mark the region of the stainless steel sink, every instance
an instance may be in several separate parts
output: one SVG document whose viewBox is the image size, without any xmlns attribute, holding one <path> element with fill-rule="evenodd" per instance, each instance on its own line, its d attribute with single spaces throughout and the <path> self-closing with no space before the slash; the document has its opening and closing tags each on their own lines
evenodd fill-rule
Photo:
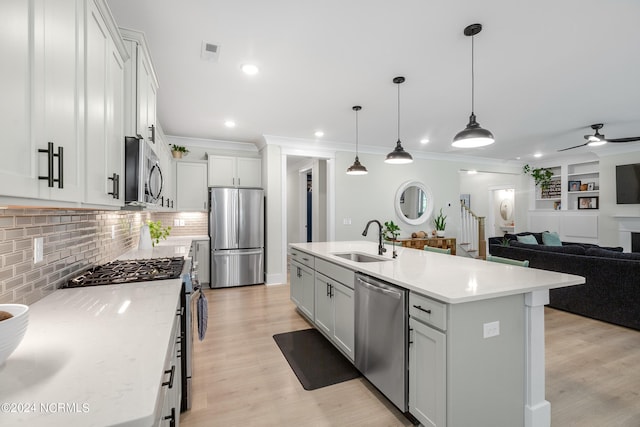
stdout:
<svg viewBox="0 0 640 427">
<path fill-rule="evenodd" d="M 358 252 L 349 252 L 347 253 L 333 253 L 333 255 L 352 261 L 357 262 L 362 262 L 364 263 L 369 262 L 373 262 L 390 261 L 390 258 L 385 258 L 381 256 L 377 256 Z"/>
</svg>

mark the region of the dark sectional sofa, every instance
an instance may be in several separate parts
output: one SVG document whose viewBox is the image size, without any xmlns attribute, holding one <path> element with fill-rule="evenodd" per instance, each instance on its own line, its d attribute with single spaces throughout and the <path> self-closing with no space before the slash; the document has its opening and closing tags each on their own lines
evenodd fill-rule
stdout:
<svg viewBox="0 0 640 427">
<path fill-rule="evenodd" d="M 489 251 L 491 255 L 520 260 L 529 260 L 529 267 L 584 276 L 587 282 L 583 285 L 550 290 L 550 301 L 549 306 L 555 308 L 634 329 L 640 330 L 640 253 L 623 253 L 620 247 L 613 248 L 581 243 L 562 242 L 562 246 L 548 246 L 543 244 L 542 233 L 525 233 L 519 235 L 534 235 L 538 244 L 526 244 L 517 241 L 517 235 L 510 235 L 489 238 Z"/>
</svg>

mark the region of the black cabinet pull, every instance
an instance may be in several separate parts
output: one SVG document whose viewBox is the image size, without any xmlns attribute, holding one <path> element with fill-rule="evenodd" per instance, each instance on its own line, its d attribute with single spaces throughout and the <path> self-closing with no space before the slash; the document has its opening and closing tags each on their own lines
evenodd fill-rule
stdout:
<svg viewBox="0 0 640 427">
<path fill-rule="evenodd" d="M 330 297 L 330 284 L 328 283 L 326 283 L 326 296 Z"/>
<path fill-rule="evenodd" d="M 115 173 L 113 173 L 112 177 L 108 177 L 108 180 L 111 180 L 113 185 L 112 192 L 106 193 L 111 196 L 115 199 L 119 199 L 119 175 Z"/>
<path fill-rule="evenodd" d="M 63 158 L 63 147 L 58 147 L 58 152 L 54 154 L 54 146 L 53 142 L 48 142 L 47 149 L 38 149 L 38 153 L 47 153 L 47 176 L 39 176 L 38 179 L 41 180 L 48 180 L 48 187 L 54 187 L 54 183 L 58 182 L 58 188 L 62 189 L 64 181 L 63 178 L 64 175 L 63 168 L 64 163 Z M 58 177 L 56 180 L 54 177 L 54 157 L 58 157 Z"/>
<path fill-rule="evenodd" d="M 418 305 L 413 305 L 413 307 L 426 313 L 431 314 L 431 310 L 429 309 L 425 309 Z"/>
<path fill-rule="evenodd" d="M 164 419 L 165 420 L 170 420 L 170 427 L 175 427 L 175 408 L 173 408 L 171 409 L 171 413 L 169 416 L 165 416 Z"/>
<path fill-rule="evenodd" d="M 408 344 L 411 345 L 413 344 L 412 336 L 413 330 L 413 328 L 409 328 L 409 339 Z"/>
<path fill-rule="evenodd" d="M 152 124 L 149 128 L 150 132 L 151 132 L 150 141 L 154 143 L 155 143 L 155 125 Z"/>
<path fill-rule="evenodd" d="M 164 199 L 164 196 L 161 196 L 161 205 L 163 208 L 165 203 Z"/>
<path fill-rule="evenodd" d="M 173 386 L 173 383 L 175 371 L 175 365 L 173 365 L 170 370 L 166 370 L 165 373 L 166 374 L 170 374 L 169 381 L 164 382 L 163 381 L 162 386 L 167 386 L 167 384 L 170 390 Z"/>
</svg>

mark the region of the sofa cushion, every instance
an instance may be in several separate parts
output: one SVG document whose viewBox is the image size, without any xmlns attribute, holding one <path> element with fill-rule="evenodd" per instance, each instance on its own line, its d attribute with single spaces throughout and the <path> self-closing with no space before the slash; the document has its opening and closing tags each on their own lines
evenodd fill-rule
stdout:
<svg viewBox="0 0 640 427">
<path fill-rule="evenodd" d="M 544 245 L 551 246 L 562 246 L 562 243 L 559 236 L 557 232 L 543 232 L 542 235 L 542 240 Z"/>
<path fill-rule="evenodd" d="M 599 248 L 589 248 L 586 252 L 586 256 L 595 256 L 600 257 L 620 259 L 631 260 L 640 260 L 640 253 L 627 253 L 619 252 L 614 250 L 610 250 Z"/>
<path fill-rule="evenodd" d="M 542 238 L 542 234 L 541 232 L 537 233 L 529 232 L 520 232 L 522 233 L 512 234 L 506 233 L 504 237 L 508 238 L 509 240 L 516 241 L 518 238 L 518 236 L 530 236 L 528 235 L 534 236 L 538 244 L 543 244 Z"/>
<path fill-rule="evenodd" d="M 517 242 L 526 244 L 530 244 L 535 245 L 539 243 L 533 235 L 524 235 L 522 236 L 517 236 Z"/>
<path fill-rule="evenodd" d="M 520 248 L 533 250 L 538 251 L 559 253 L 577 255 L 585 255 L 585 250 L 581 245 L 577 245 L 552 246 L 533 244 L 527 244 L 515 241 L 517 242 L 511 242 L 509 246 Z"/>
</svg>

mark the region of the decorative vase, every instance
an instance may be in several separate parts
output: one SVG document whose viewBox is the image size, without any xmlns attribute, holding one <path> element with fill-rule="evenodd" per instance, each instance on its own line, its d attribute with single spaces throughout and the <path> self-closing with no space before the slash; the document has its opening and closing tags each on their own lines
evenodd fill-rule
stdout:
<svg viewBox="0 0 640 427">
<path fill-rule="evenodd" d="M 151 238 L 149 225 L 141 225 L 139 243 L 138 249 L 151 249 L 152 247 L 152 242 Z"/>
<path fill-rule="evenodd" d="M 445 237 L 445 231 L 443 230 L 436 230 L 436 233 L 437 237 Z"/>
<path fill-rule="evenodd" d="M 183 155 L 183 153 L 179 151 L 172 151 L 172 153 L 173 157 L 177 159 L 181 159 Z"/>
</svg>

